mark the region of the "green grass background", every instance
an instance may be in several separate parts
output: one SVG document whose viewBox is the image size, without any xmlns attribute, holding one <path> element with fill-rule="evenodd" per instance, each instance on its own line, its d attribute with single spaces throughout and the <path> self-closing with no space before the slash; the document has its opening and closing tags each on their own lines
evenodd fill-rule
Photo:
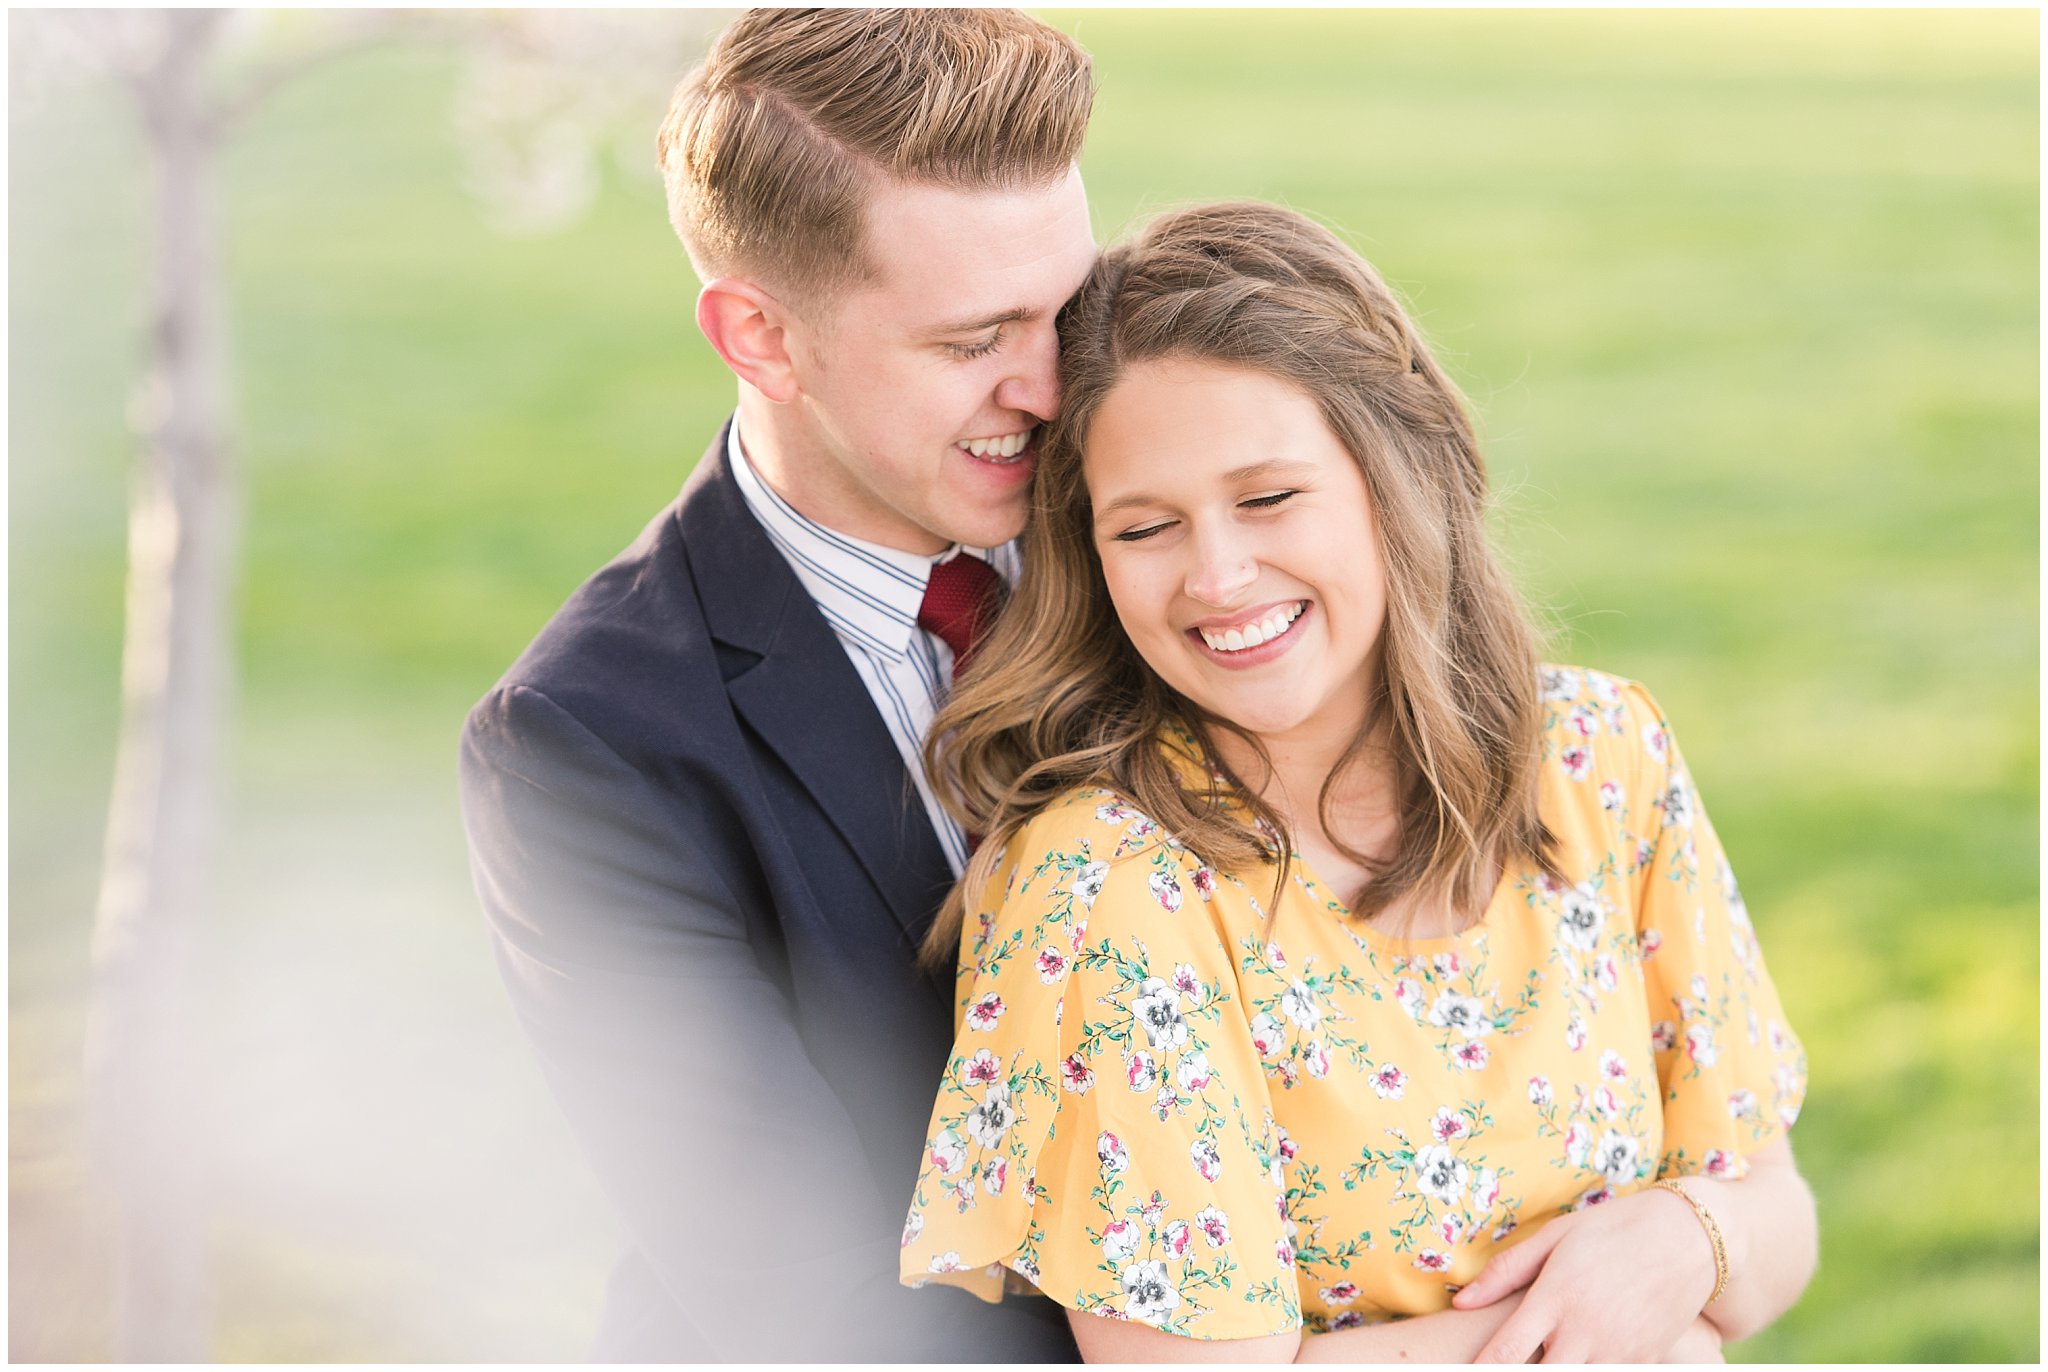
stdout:
<svg viewBox="0 0 2048 1372">
<path fill-rule="evenodd" d="M 1277 198 L 1336 224 L 1400 288 L 1479 409 L 1504 507 L 1500 538 L 1557 629 L 1555 654 L 1648 680 L 1683 737 L 1811 1059 L 1812 1095 L 1794 1141 L 1822 1208 L 1823 1265 L 1800 1307 L 1733 1355 L 1753 1360 L 2035 1360 L 2038 1344 L 2038 17 L 2030 12 L 1091 12 L 1051 14 L 1095 53 L 1102 92 L 1083 170 L 1105 236 L 1162 206 L 1221 195 Z M 731 384 L 691 326 L 692 279 L 646 179 L 615 176 L 588 218 L 555 237 L 497 237 L 460 190 L 446 57 L 398 50 L 347 60 L 289 87 L 239 141 L 230 164 L 233 302 L 248 499 L 229 851 L 206 944 L 214 1127 L 218 1355 L 226 1359 L 576 1358 L 588 1338 L 614 1236 L 501 1000 L 467 881 L 452 771 L 459 719 L 573 587 L 671 497 L 731 401 Z M 10 1351 L 17 1360 L 106 1357 L 106 1210 L 81 1156 L 79 1047 L 88 924 L 116 717 L 127 446 L 121 416 L 136 357 L 143 248 L 138 150 L 120 107 L 87 89 L 14 110 L 10 128 Z"/>
</svg>

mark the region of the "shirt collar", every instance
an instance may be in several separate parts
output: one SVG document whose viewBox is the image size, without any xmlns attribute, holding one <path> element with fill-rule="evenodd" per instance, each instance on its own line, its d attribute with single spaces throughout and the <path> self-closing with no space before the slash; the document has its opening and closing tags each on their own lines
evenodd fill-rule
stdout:
<svg viewBox="0 0 2048 1372">
<path fill-rule="evenodd" d="M 1007 584 L 1014 584 L 1020 567 L 1015 542 L 993 549 L 968 548 L 956 543 L 935 556 L 907 553 L 834 531 L 801 514 L 761 479 L 745 456 L 736 413 L 729 427 L 727 460 L 749 509 L 766 530 L 828 622 L 842 636 L 889 660 L 900 660 L 912 650 L 918 631 L 917 620 L 932 567 L 964 552 L 985 558 Z"/>
</svg>

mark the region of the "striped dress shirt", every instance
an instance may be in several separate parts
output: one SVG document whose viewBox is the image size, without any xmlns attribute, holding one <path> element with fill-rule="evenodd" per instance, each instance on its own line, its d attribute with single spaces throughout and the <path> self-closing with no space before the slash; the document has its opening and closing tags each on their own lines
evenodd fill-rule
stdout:
<svg viewBox="0 0 2048 1372">
<path fill-rule="evenodd" d="M 744 499 L 841 642 L 879 712 L 916 787 L 955 876 L 964 869 L 968 847 L 960 826 L 938 805 L 921 762 L 924 737 L 951 684 L 952 652 L 938 637 L 918 627 L 917 620 L 932 567 L 964 551 L 985 558 L 1006 584 L 1015 585 L 1020 564 L 1014 542 L 992 550 L 953 546 L 934 556 L 906 553 L 835 532 L 799 513 L 757 475 L 744 456 L 736 414 L 729 430 L 728 461 Z"/>
</svg>

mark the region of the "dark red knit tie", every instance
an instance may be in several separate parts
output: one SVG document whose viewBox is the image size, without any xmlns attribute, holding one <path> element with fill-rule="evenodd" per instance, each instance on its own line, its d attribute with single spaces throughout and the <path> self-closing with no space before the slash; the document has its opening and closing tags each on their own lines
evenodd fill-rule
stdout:
<svg viewBox="0 0 2048 1372">
<path fill-rule="evenodd" d="M 999 577 L 986 561 L 964 552 L 933 566 L 917 619 L 918 626 L 937 635 L 953 653 L 953 677 L 956 682 L 962 678 L 985 631 L 998 609 Z"/>
</svg>

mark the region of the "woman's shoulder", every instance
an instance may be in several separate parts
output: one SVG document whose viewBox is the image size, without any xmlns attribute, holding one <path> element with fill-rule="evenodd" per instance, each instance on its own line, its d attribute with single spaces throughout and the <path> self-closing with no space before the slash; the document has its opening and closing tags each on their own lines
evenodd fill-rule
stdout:
<svg viewBox="0 0 2048 1372">
<path fill-rule="evenodd" d="M 1670 784 L 1675 750 L 1661 705 L 1639 681 L 1583 666 L 1545 663 L 1540 667 L 1540 739 L 1545 785 L 1544 812 L 1554 831 L 1569 813 L 1581 813 L 1588 824 L 1604 814 L 1611 820 L 1648 804 Z"/>
<path fill-rule="evenodd" d="M 1084 892 L 1100 891 L 1112 867 L 1145 855 L 1170 855 L 1185 851 L 1160 825 L 1117 789 L 1101 784 L 1078 785 L 1041 807 L 1007 839 L 999 869 L 1011 875 L 1006 885 L 1011 892 L 1030 885 L 1033 875 L 1055 870 L 1076 876 Z"/>
<path fill-rule="evenodd" d="M 970 943 L 977 948 L 1020 936 L 1034 948 L 1057 926 L 1074 936 L 1092 924 L 1097 933 L 1157 932 L 1161 920 L 1172 922 L 1188 896 L 1208 900 L 1216 876 L 1194 853 L 1120 791 L 1105 784 L 1077 786 L 1044 805 L 1008 838 L 980 906 L 978 931 L 970 929 Z"/>
<path fill-rule="evenodd" d="M 1581 706 L 1597 708 L 1620 704 L 1632 696 L 1647 696 L 1645 688 L 1636 680 L 1587 666 L 1546 662 L 1539 664 L 1538 674 L 1541 700 L 1550 708 Z"/>
<path fill-rule="evenodd" d="M 1174 852 L 1185 851 L 1175 836 L 1167 832 L 1127 791 L 1105 776 L 1074 786 L 1040 806 L 1018 829 L 1008 844 L 1012 850 L 1045 841 L 1058 841 L 1068 835 L 1096 840 L 1108 835 L 1126 851 L 1163 847 Z M 1153 741 L 1159 757 L 1164 759 L 1182 787 L 1198 790 L 1222 784 L 1194 733 L 1184 724 L 1171 724 Z"/>
<path fill-rule="evenodd" d="M 1539 667 L 1541 731 L 1546 755 L 1573 756 L 1592 745 L 1604 743 L 1600 751 L 1616 762 L 1635 762 L 1646 752 L 1661 760 L 1669 741 L 1662 708 L 1640 681 L 1584 666 L 1546 663 Z"/>
</svg>

